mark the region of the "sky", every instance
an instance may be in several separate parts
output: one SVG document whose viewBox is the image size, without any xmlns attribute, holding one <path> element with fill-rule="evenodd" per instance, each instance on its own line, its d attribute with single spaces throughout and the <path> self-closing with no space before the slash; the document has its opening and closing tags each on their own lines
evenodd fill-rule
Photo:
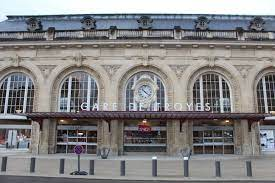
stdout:
<svg viewBox="0 0 275 183">
<path fill-rule="evenodd" d="M 57 14 L 78 14 L 101 13 L 171 13 L 194 14 L 234 14 L 243 15 L 247 14 L 254 15 L 275 15 L 275 0 L 166 0 L 95 0 L 0 0 L 0 20 L 4 20 L 6 15 L 34 15 Z"/>
</svg>

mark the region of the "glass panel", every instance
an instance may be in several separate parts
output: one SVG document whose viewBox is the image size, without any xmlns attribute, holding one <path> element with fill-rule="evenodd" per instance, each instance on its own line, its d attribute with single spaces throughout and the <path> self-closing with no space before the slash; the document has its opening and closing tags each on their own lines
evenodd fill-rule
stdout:
<svg viewBox="0 0 275 183">
<path fill-rule="evenodd" d="M 65 78 L 62 85 L 60 89 L 59 98 L 59 110 L 62 111 L 67 111 L 67 105 L 69 101 L 70 103 L 70 107 L 69 112 L 74 112 L 81 111 L 81 104 L 84 103 L 88 102 L 88 97 L 90 101 L 90 107 L 89 111 L 93 109 L 94 105 L 98 103 L 98 88 L 96 82 L 92 77 L 92 76 L 84 72 L 74 72 Z M 70 98 L 68 98 L 68 92 L 71 91 L 70 94 Z M 89 87 L 90 85 L 90 92 L 88 92 Z"/>
<path fill-rule="evenodd" d="M 23 73 L 14 73 L 8 76 L 2 81 L 0 91 L 0 109 L 1 113 L 16 113 L 16 111 L 21 112 L 25 112 L 29 113 L 32 112 L 33 106 L 34 90 L 34 86 L 32 81 L 28 76 Z M 8 99 L 6 102 L 6 98 L 8 94 Z M 6 111 L 5 110 L 5 105 L 7 106 Z"/>
<path fill-rule="evenodd" d="M 232 145 L 225 145 L 224 148 L 224 154 L 234 154 L 234 146 Z"/>
<path fill-rule="evenodd" d="M 223 112 L 221 111 L 227 112 L 231 112 L 230 91 L 229 86 L 225 79 L 217 74 L 211 73 L 207 74 L 204 74 L 198 78 L 194 84 L 193 89 L 193 103 L 196 104 L 201 103 L 201 98 L 203 98 L 203 101 L 204 105 L 209 102 L 210 106 L 210 110 L 214 112 Z M 224 106 L 221 106 L 221 100 L 222 101 L 222 105 Z M 200 96 L 202 92 L 203 96 Z M 222 91 L 219 90 L 222 89 Z"/>
<path fill-rule="evenodd" d="M 216 146 L 218 145 L 214 146 L 214 154 L 223 154 L 223 146 L 221 145 Z"/>
</svg>

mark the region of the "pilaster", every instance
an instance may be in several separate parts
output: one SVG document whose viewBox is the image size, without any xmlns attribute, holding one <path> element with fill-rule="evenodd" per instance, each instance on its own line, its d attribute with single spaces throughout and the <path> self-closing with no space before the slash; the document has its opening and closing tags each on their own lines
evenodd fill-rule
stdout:
<svg viewBox="0 0 275 183">
<path fill-rule="evenodd" d="M 40 124 L 38 122 L 34 121 L 32 121 L 31 139 L 31 144 L 30 149 L 31 153 L 35 155 L 39 154 L 39 150 L 40 136 Z"/>
</svg>

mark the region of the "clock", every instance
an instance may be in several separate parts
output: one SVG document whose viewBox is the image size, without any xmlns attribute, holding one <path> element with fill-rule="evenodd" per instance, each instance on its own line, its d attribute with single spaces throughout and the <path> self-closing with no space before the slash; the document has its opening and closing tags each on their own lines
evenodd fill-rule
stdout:
<svg viewBox="0 0 275 183">
<path fill-rule="evenodd" d="M 137 90 L 137 94 L 138 94 L 140 98 L 144 99 L 148 99 L 152 97 L 153 95 L 153 90 L 151 86 L 149 85 L 143 84 L 145 85 L 141 85 Z"/>
<path fill-rule="evenodd" d="M 148 108 L 152 105 L 151 104 L 155 102 L 157 97 L 156 98 L 158 87 L 155 81 L 148 75 L 144 74 L 135 82 L 132 88 L 134 91 L 134 98 L 135 102 L 140 104 L 144 108 Z"/>
</svg>

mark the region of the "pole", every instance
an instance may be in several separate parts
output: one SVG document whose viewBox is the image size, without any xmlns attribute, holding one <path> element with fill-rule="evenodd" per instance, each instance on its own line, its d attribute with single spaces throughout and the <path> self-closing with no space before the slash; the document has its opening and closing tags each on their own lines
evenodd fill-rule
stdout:
<svg viewBox="0 0 275 183">
<path fill-rule="evenodd" d="M 80 154 L 78 154 L 78 172 L 80 172 Z"/>
</svg>

